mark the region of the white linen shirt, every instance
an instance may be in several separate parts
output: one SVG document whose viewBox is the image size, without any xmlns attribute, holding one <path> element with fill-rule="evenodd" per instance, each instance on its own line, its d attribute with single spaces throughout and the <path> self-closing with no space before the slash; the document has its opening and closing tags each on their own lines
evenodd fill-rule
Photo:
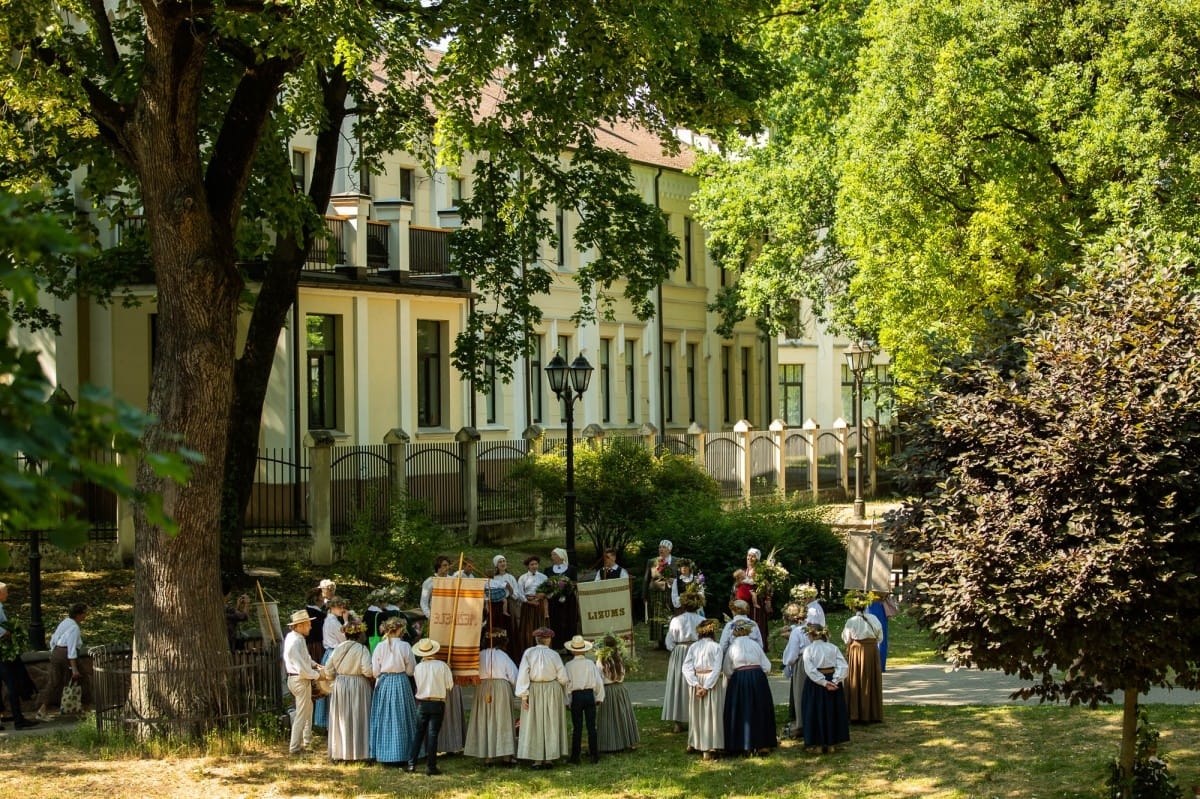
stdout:
<svg viewBox="0 0 1200 799">
<path fill-rule="evenodd" d="M 425 658 L 414 669 L 415 688 L 414 695 L 417 700 L 438 701 L 444 701 L 447 695 L 454 687 L 453 675 L 451 669 L 445 662 L 431 658 Z"/>
<path fill-rule="evenodd" d="M 735 636 L 728 647 L 723 665 L 723 670 L 726 675 L 730 675 L 739 668 L 750 666 L 758 666 L 768 675 L 771 671 L 771 663 L 761 646 L 754 641 L 750 635 Z"/>
<path fill-rule="evenodd" d="M 597 704 L 602 703 L 605 698 L 605 689 L 602 675 L 596 663 L 582 656 L 574 656 L 565 666 L 568 682 L 565 688 L 565 695 L 566 703 L 569 707 L 571 701 L 570 694 L 575 691 L 591 689 L 594 693 L 594 699 Z"/>
<path fill-rule="evenodd" d="M 877 640 L 883 639 L 882 625 L 873 615 L 860 612 L 848 619 L 842 632 L 842 641 L 847 644 L 854 641 L 873 638 Z"/>
<path fill-rule="evenodd" d="M 503 649 L 490 648 L 480 651 L 479 668 L 479 676 L 480 680 L 489 679 L 503 679 L 515 686 L 517 679 L 517 666 Z"/>
<path fill-rule="evenodd" d="M 298 676 L 304 679 L 313 680 L 319 676 L 317 671 L 314 667 L 308 651 L 306 638 L 293 629 L 285 637 L 282 654 L 285 671 L 290 676 Z"/>
<path fill-rule="evenodd" d="M 372 670 L 376 678 L 385 673 L 401 673 L 412 676 L 415 668 L 415 659 L 409 644 L 401 638 L 389 637 L 384 637 L 376 647 L 372 655 Z"/>
<path fill-rule="evenodd" d="M 47 646 L 52 650 L 58 646 L 66 647 L 68 651 L 68 659 L 77 659 L 79 649 L 82 647 L 82 637 L 80 628 L 77 622 L 69 616 L 62 620 L 55 630 Z"/>
<path fill-rule="evenodd" d="M 531 682 L 551 682 L 556 681 L 564 687 L 568 684 L 568 677 L 561 658 L 558 653 L 541 644 L 537 644 L 524 652 L 518 672 L 515 693 L 518 697 L 524 698 L 528 696 Z"/>
<path fill-rule="evenodd" d="M 710 638 L 702 638 L 689 648 L 682 667 L 682 673 L 686 682 L 692 687 L 711 690 L 722 676 L 722 665 L 724 657 L 724 651 L 719 643 Z"/>
<path fill-rule="evenodd" d="M 732 633 L 735 623 L 740 620 L 751 621 L 745 614 L 737 614 L 725 625 L 721 635 L 720 644 L 723 649 L 728 649 L 730 642 L 733 637 Z M 756 641 L 761 647 L 763 642 L 759 628 L 756 623 L 753 629 L 748 633 L 748 637 Z"/>
<path fill-rule="evenodd" d="M 334 613 L 330 613 L 326 616 L 322 630 L 322 641 L 325 649 L 332 649 L 347 640 L 345 635 L 342 629 L 343 623 Z"/>
<path fill-rule="evenodd" d="M 805 649 L 802 657 L 804 670 L 809 679 L 818 684 L 822 685 L 828 681 L 840 684 L 844 681 L 848 673 L 848 663 L 845 657 L 837 646 L 827 641 L 812 641 Z M 823 669 L 834 668 L 834 674 L 829 679 L 818 670 Z"/>
<path fill-rule="evenodd" d="M 548 580 L 548 576 L 541 572 L 530 573 L 527 571 L 518 578 L 519 598 L 525 601 L 531 601 L 526 598 L 530 595 L 534 595 L 533 601 L 538 601 L 537 591 L 538 587 Z"/>
<path fill-rule="evenodd" d="M 699 614 L 692 612 L 686 612 L 672 618 L 665 637 L 665 646 L 668 651 L 672 651 L 676 645 L 686 643 L 694 643 L 698 637 L 696 627 L 705 620 Z"/>
<path fill-rule="evenodd" d="M 805 631 L 804 625 L 797 624 L 792 626 L 787 645 L 781 657 L 787 676 L 791 676 L 802 657 L 804 649 L 809 645 L 810 641 Z"/>
</svg>

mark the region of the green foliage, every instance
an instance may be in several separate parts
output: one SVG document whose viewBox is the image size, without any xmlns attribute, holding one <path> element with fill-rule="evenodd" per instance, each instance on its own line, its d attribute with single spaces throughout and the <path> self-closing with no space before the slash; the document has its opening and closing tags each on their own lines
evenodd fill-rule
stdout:
<svg viewBox="0 0 1200 799">
<path fill-rule="evenodd" d="M 594 444 L 576 444 L 574 452 L 577 524 L 593 543 L 595 561 L 606 548 L 615 548 L 622 563 L 627 549 L 666 507 L 683 505 L 693 509 L 719 507 L 718 490 L 711 478 L 688 459 L 666 454 L 653 456 L 638 438 L 602 439 Z M 531 455 L 513 469 L 512 479 L 526 481 L 540 491 L 546 508 L 562 507 L 565 490 L 565 450 L 561 448 L 553 453 Z"/>
<path fill-rule="evenodd" d="M 655 553 L 659 539 L 666 538 L 673 542 L 675 554 L 694 560 L 707 579 L 707 613 L 724 613 L 733 588 L 732 571 L 744 567 L 747 549 L 755 546 L 765 553 L 775 549 L 777 562 L 788 570 L 792 583 L 821 582 L 842 577 L 845 565 L 845 546 L 828 524 L 827 509 L 804 502 L 767 497 L 755 499 L 751 504 L 722 511 L 719 506 L 699 507 L 691 503 L 679 502 L 664 504 L 653 523 L 641 533 L 642 552 Z M 788 592 L 785 586 L 779 593 L 782 598 Z"/>
<path fill-rule="evenodd" d="M 1132 227 L 1193 254 L 1200 252 L 1196 191 L 1200 97 L 1188 87 L 1200 60 L 1200 5 L 1169 0 L 1046 2 L 1039 0 L 904 0 L 897 2 L 823 3 L 772 23 L 767 33 L 793 77 L 791 85 L 764 102 L 773 137 L 724 163 L 710 164 L 699 218 L 714 230 L 711 241 L 726 268 L 744 268 L 736 289 L 743 307 L 781 322 L 792 297 L 810 297 L 817 313 L 832 312 L 840 326 L 867 331 L 892 355 L 894 374 L 915 392 L 932 380 L 949 357 L 998 343 L 989 316 L 1036 309 L 1038 298 L 1071 280 L 1080 257 L 1109 249 Z"/>
<path fill-rule="evenodd" d="M 356 577 L 367 582 L 385 582 L 403 587 L 405 593 L 405 602 L 414 606 L 418 600 L 421 583 L 427 577 L 436 556 L 449 553 L 453 548 L 453 537 L 448 531 L 431 520 L 417 500 L 403 499 L 393 504 L 387 529 L 379 530 L 373 526 L 370 512 L 361 511 L 354 517 L 351 537 L 342 556 Z"/>
<path fill-rule="evenodd" d="M 1012 345 L 983 352 L 945 373 L 927 400 L 904 409 L 911 445 L 899 458 L 914 497 L 893 540 L 920 579 L 909 607 L 961 662 L 1017 673 L 1033 683 L 1022 694 L 1094 704 L 1110 700 L 1112 689 L 1143 692 L 1153 685 L 1200 686 L 1200 671 L 1192 656 L 1200 640 L 1195 624 L 1200 550 L 1200 488 L 1192 469 L 1200 456 L 1200 297 L 1190 285 L 1191 266 L 1177 266 L 1178 255 L 1161 256 L 1132 244 L 1091 267 L 1087 284 L 1043 299 L 1054 312 L 1026 318 L 1013 333 Z M 1130 753 L 1134 729 L 1124 730 Z"/>
<path fill-rule="evenodd" d="M 1140 708 L 1138 715 L 1135 759 L 1132 773 L 1126 775 L 1115 758 L 1110 765 L 1110 776 L 1106 782 L 1110 799 L 1179 799 L 1184 795 L 1169 771 L 1165 760 L 1158 755 L 1159 730 L 1150 722 L 1148 713 L 1145 708 Z"/>
</svg>

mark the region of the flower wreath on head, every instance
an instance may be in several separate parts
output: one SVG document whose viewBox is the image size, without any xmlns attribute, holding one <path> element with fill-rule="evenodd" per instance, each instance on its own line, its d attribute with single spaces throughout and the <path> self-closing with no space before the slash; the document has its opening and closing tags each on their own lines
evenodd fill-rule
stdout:
<svg viewBox="0 0 1200 799">
<path fill-rule="evenodd" d="M 883 595 L 873 591 L 865 591 L 857 589 L 852 589 L 847 591 L 844 598 L 844 602 L 849 609 L 855 612 L 868 608 L 870 605 L 883 599 Z"/>
<path fill-rule="evenodd" d="M 818 598 L 819 593 L 816 587 L 809 583 L 801 583 L 792 587 L 789 594 L 790 598 L 798 602 L 806 604 Z"/>
</svg>

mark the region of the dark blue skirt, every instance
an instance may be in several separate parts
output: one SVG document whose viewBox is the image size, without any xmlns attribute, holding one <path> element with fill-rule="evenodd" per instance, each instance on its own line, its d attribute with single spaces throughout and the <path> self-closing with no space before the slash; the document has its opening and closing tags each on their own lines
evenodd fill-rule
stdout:
<svg viewBox="0 0 1200 799">
<path fill-rule="evenodd" d="M 760 668 L 734 671 L 727 684 L 724 709 L 724 726 L 725 748 L 727 752 L 751 752 L 762 749 L 771 749 L 778 746 L 776 731 L 774 701 L 766 675 Z"/>
<path fill-rule="evenodd" d="M 803 734 L 806 746 L 833 746 L 848 742 L 850 738 L 849 727 L 849 714 L 845 689 L 841 686 L 836 692 L 827 690 L 824 686 L 806 679 L 802 695 Z"/>
</svg>

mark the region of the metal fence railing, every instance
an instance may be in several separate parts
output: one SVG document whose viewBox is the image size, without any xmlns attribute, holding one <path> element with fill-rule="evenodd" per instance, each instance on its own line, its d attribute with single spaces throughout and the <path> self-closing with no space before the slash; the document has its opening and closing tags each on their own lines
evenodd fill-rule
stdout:
<svg viewBox="0 0 1200 799">
<path fill-rule="evenodd" d="M 390 470 L 392 465 L 388 455 L 388 445 L 335 446 L 332 453 L 331 514 L 332 532 L 336 536 L 349 534 L 356 524 L 367 525 L 371 530 L 385 529 L 388 525 L 392 498 L 390 494 Z"/>
<path fill-rule="evenodd" d="M 273 537 L 307 537 L 310 533 L 307 498 L 309 479 L 309 467 L 305 461 L 306 450 L 297 451 L 289 448 L 260 448 L 258 455 L 256 473 L 245 520 L 244 538 Z"/>
</svg>

